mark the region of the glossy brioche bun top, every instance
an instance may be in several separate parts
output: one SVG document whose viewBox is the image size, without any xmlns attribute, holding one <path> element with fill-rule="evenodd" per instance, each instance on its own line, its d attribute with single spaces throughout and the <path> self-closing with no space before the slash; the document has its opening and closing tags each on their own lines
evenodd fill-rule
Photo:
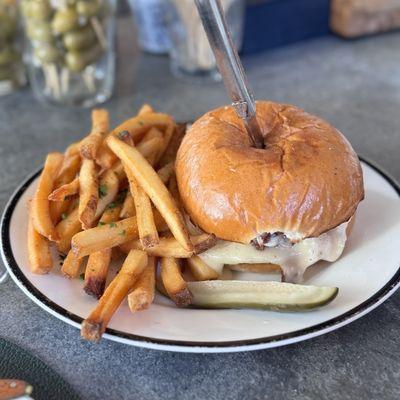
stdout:
<svg viewBox="0 0 400 400">
<path fill-rule="evenodd" d="M 184 207 L 194 222 L 206 232 L 213 233 L 220 239 L 244 243 L 248 243 L 260 234 L 282 232 L 293 242 L 309 237 L 315 237 L 347 221 L 352 217 L 364 195 L 362 171 L 358 157 L 349 143 L 340 132 L 323 120 L 294 106 L 264 101 L 257 101 L 257 118 L 264 137 L 266 149 L 252 148 L 242 121 L 237 116 L 233 108 L 229 106 L 216 109 L 205 114 L 192 125 L 183 140 L 177 155 L 176 170 L 178 185 Z"/>
</svg>

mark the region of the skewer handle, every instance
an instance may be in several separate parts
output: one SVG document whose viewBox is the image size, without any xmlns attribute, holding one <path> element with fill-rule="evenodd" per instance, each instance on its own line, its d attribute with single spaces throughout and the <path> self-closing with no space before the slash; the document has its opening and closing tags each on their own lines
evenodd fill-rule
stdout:
<svg viewBox="0 0 400 400">
<path fill-rule="evenodd" d="M 256 108 L 253 94 L 249 88 L 246 76 L 241 62 L 226 23 L 223 10 L 219 0 L 195 0 L 196 5 L 211 47 L 215 56 L 217 66 L 221 74 L 226 89 L 238 116 L 243 119 L 250 138 L 254 146 L 260 148 L 264 147 L 264 142 L 262 134 L 256 118 Z"/>
</svg>

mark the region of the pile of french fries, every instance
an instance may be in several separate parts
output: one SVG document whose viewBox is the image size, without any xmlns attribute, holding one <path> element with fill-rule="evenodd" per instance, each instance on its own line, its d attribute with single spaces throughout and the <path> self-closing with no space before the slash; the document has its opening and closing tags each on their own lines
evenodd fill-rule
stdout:
<svg viewBox="0 0 400 400">
<path fill-rule="evenodd" d="M 191 304 L 192 297 L 182 273 L 182 267 L 186 266 L 196 281 L 218 279 L 218 274 L 196 255 L 213 246 L 217 240 L 213 235 L 197 233 L 188 229 L 182 210 L 174 170 L 176 152 L 185 133 L 185 125 L 176 124 L 169 115 L 155 112 L 149 105 L 144 105 L 136 116 L 125 121 L 114 129 L 110 130 L 108 112 L 103 109 L 92 110 L 92 127 L 90 133 L 80 141 L 69 146 L 64 154 L 55 152 L 48 154 L 38 184 L 36 192 L 29 205 L 28 251 L 31 272 L 44 275 L 55 268 L 50 247 L 55 246 L 62 259 L 61 274 L 70 279 L 84 278 L 84 292 L 98 299 L 98 304 L 82 324 L 81 335 L 88 340 L 99 341 L 111 318 L 122 302 L 127 298 L 130 310 L 134 312 L 147 309 L 153 301 L 157 285 L 181 308 Z M 112 260 L 119 260 L 122 267 L 110 282 L 110 264 Z M 160 274 L 155 274 L 160 265 Z"/>
</svg>

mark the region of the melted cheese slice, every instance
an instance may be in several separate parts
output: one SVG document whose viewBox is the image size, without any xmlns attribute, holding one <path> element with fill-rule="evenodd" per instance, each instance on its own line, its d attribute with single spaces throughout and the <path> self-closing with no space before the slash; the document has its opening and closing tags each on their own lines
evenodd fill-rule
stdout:
<svg viewBox="0 0 400 400">
<path fill-rule="evenodd" d="M 300 282 L 307 267 L 321 260 L 332 262 L 338 259 L 342 253 L 344 249 L 347 237 L 346 232 L 347 222 L 315 238 L 308 238 L 290 247 L 280 247 L 266 248 L 262 250 L 255 249 L 254 246 L 233 242 L 224 241 L 220 240 L 214 247 L 199 255 L 203 260 L 206 263 L 220 274 L 222 273 L 223 267 L 226 263 L 230 265 L 244 263 L 269 263 L 276 264 L 280 266 L 287 282 Z"/>
</svg>

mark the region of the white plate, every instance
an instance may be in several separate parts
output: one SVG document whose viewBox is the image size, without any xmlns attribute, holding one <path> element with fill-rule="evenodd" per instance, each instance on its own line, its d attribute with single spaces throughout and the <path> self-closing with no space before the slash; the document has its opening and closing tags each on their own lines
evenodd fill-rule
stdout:
<svg viewBox="0 0 400 400">
<path fill-rule="evenodd" d="M 339 328 L 368 313 L 395 292 L 400 284 L 400 188 L 394 181 L 371 164 L 363 162 L 366 196 L 359 209 L 354 231 L 342 257 L 328 268 L 328 263 L 321 263 L 310 268 L 306 276 L 308 284 L 340 287 L 339 295 L 332 303 L 315 311 L 300 313 L 283 313 L 255 310 L 206 310 L 178 309 L 160 295 L 150 309 L 131 315 L 126 302 L 122 305 L 112 320 L 104 337 L 115 341 L 147 348 L 186 352 L 229 352 L 262 349 L 285 345 L 314 337 Z M 95 304 L 95 300 L 86 295 L 82 290 L 83 283 L 80 279 L 71 281 L 63 278 L 58 271 L 44 276 L 31 274 L 28 267 L 26 241 L 27 219 L 26 203 L 35 191 L 39 171 L 23 183 L 17 190 L 6 207 L 2 220 L 1 232 L 2 238 L 2 257 L 12 278 L 24 293 L 49 313 L 78 328 L 83 318 L 87 316 Z"/>
</svg>

